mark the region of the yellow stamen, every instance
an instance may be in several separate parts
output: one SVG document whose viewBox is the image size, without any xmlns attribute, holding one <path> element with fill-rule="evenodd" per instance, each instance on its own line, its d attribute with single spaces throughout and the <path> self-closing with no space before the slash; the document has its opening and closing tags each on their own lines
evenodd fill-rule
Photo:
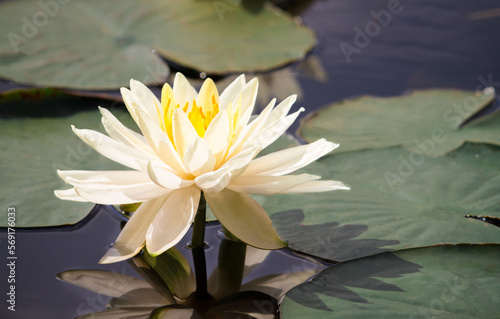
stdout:
<svg viewBox="0 0 500 319">
<path fill-rule="evenodd" d="M 219 95 L 216 87 L 214 83 L 211 79 L 207 79 L 203 84 L 197 99 L 191 102 L 187 101 L 183 106 L 179 105 L 175 100 L 172 88 L 166 83 L 162 89 L 161 108 L 157 105 L 157 109 L 160 120 L 160 126 L 173 143 L 172 124 L 172 116 L 175 109 L 180 108 L 185 112 L 199 136 L 203 138 L 210 124 L 220 111 L 219 106 Z M 231 132 L 230 137 L 231 139 L 239 121 L 240 113 L 241 95 L 236 105 L 229 105 L 226 111 L 229 115 Z"/>
</svg>

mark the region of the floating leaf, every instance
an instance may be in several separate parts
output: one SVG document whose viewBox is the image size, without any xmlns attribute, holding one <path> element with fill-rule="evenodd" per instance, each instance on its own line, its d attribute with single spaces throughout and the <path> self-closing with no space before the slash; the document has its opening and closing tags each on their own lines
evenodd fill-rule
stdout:
<svg viewBox="0 0 500 319">
<path fill-rule="evenodd" d="M 99 130 L 101 117 L 96 107 L 100 102 L 102 107 L 110 107 L 109 103 L 101 100 L 80 98 L 64 94 L 46 95 L 38 94 L 24 95 L 23 100 L 8 99 L 4 102 L 0 101 L 0 164 L 0 174 L 4 180 L 0 187 L 0 203 L 5 207 L 16 207 L 16 227 L 50 226 L 76 223 L 88 214 L 94 205 L 93 203 L 63 201 L 55 197 L 53 190 L 70 188 L 57 175 L 56 169 L 81 169 L 86 170 L 123 169 L 121 165 L 115 163 L 100 155 L 73 134 L 70 125 L 74 124 L 78 127 Z M 129 127 L 133 128 L 134 124 L 128 113 L 115 110 L 115 115 Z M 7 226 L 7 209 L 0 212 L 0 226 Z M 33 116 L 25 116 L 32 112 Z"/>
<path fill-rule="evenodd" d="M 288 292 L 281 306 L 281 314 L 283 318 L 411 318 L 498 318 L 500 295 L 498 288 L 500 284 L 500 245 L 464 245 L 450 246 L 446 245 L 405 250 L 393 253 L 389 252 L 341 263 L 324 270 L 309 282 L 299 285 Z"/>
<path fill-rule="evenodd" d="M 495 94 L 491 87 L 481 92 L 473 92 L 449 90 L 440 90 L 418 91 L 406 96 L 386 98 L 370 97 L 366 96 L 333 104 L 321 110 L 302 124 L 301 133 L 307 141 L 313 141 L 323 137 L 340 144 L 339 148 L 336 152 L 344 152 L 356 150 L 402 146 L 414 152 L 422 153 L 428 156 L 441 156 L 461 146 L 466 142 L 487 143 L 500 145 L 500 114 L 493 114 L 461 127 L 462 124 L 494 100 Z"/>
<path fill-rule="evenodd" d="M 126 0 L 53 1 L 39 2 L 18 0 L 0 4 L 0 36 L 5 40 L 0 43 L 0 76 L 22 83 L 50 86 L 86 89 L 110 89 L 128 85 L 128 81 L 133 78 L 147 84 L 163 84 L 169 72 L 163 57 L 178 64 L 212 74 L 253 70 L 260 71 L 278 67 L 302 58 L 314 45 L 315 39 L 311 30 L 298 24 L 290 17 L 270 5 L 263 6 L 262 2 L 244 3 L 235 1 L 159 0 L 144 1 Z"/>
<path fill-rule="evenodd" d="M 267 212 L 273 214 L 287 210 L 301 209 L 306 219 L 299 225 L 302 215 L 290 214 L 287 220 L 285 213 L 273 216 L 273 222 L 281 238 L 287 241 L 292 248 L 303 252 L 330 259 L 345 260 L 368 255 L 385 248 L 396 249 L 444 243 L 472 243 L 499 242 L 498 227 L 479 221 L 465 218 L 467 214 L 500 217 L 500 151 L 497 147 L 472 144 L 467 144 L 454 152 L 438 158 L 427 157 L 398 148 L 353 152 L 330 155 L 307 167 L 304 172 L 320 175 L 325 179 L 339 180 L 350 186 L 352 190 L 300 195 L 276 195 L 258 198 Z"/>
</svg>

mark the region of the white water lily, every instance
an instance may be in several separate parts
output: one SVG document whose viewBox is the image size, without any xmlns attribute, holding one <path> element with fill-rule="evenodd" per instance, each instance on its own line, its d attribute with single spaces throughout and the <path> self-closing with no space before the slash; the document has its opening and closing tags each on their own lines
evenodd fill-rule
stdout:
<svg viewBox="0 0 500 319">
<path fill-rule="evenodd" d="M 259 83 L 256 78 L 247 83 L 243 74 L 230 84 L 220 96 L 212 79 L 205 80 L 198 94 L 182 74 L 176 73 L 172 89 L 167 83 L 163 87 L 161 101 L 142 83 L 131 79 L 130 90 L 122 87 L 121 92 L 128 110 L 140 129 L 142 135 L 127 128 L 106 109 L 100 108 L 104 127 L 109 136 L 90 130 L 73 128 L 74 133 L 104 156 L 132 169 L 120 171 L 58 171 L 59 176 L 74 188 L 55 191 L 56 196 L 62 199 L 114 205 L 143 202 L 122 230 L 114 245 L 99 262 L 106 263 L 121 261 L 137 254 L 145 244 L 151 254 L 158 255 L 178 243 L 192 224 L 202 191 L 210 208 L 222 225 L 243 242 L 262 249 L 278 249 L 287 245 L 278 236 L 265 210 L 247 194 L 267 195 L 289 193 L 320 192 L 347 188 L 343 183 L 335 181 L 316 181 L 321 177 L 307 174 L 287 175 L 305 166 L 339 146 L 323 139 L 310 144 L 294 147 L 256 158 L 259 152 L 272 143 L 287 130 L 303 109 L 288 115 L 296 96 L 290 96 L 275 107 L 275 98 L 255 119 L 251 120 Z"/>
</svg>

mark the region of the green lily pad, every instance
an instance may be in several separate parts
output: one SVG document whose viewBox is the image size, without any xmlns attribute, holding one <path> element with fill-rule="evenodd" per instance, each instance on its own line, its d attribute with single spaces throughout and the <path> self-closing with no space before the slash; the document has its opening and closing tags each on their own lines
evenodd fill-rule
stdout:
<svg viewBox="0 0 500 319">
<path fill-rule="evenodd" d="M 252 70 L 261 71 L 278 67 L 302 58 L 315 45 L 315 38 L 311 30 L 298 24 L 290 17 L 271 5 L 264 5 L 260 2 L 250 4 L 239 1 L 156 0 L 146 1 L 123 0 L 58 1 L 52 0 L 36 2 L 19 0 L 0 4 L 0 36 L 5 40 L 0 43 L 0 76 L 17 82 L 47 86 L 68 87 L 83 89 L 109 89 L 127 85 L 131 77 L 146 84 L 163 84 L 169 72 L 168 67 L 161 57 L 181 65 L 211 74 L 219 74 Z"/>
<path fill-rule="evenodd" d="M 443 243 L 471 243 L 500 242 L 498 228 L 493 225 L 464 217 L 469 214 L 500 217 L 500 151 L 498 147 L 473 144 L 467 144 L 458 150 L 439 158 L 427 157 L 398 148 L 353 152 L 330 155 L 321 159 L 303 170 L 308 173 L 321 175 L 323 179 L 339 180 L 350 186 L 351 190 L 309 194 L 296 194 L 276 195 L 257 198 L 268 213 L 272 214 L 273 223 L 282 239 L 288 241 L 291 248 L 320 257 L 335 260 L 346 260 L 373 254 L 385 249 L 397 249 Z M 302 209 L 304 217 L 295 213 L 287 213 L 282 211 Z"/>
<path fill-rule="evenodd" d="M 440 90 L 418 91 L 408 95 L 388 98 L 379 98 L 366 96 L 333 104 L 321 110 L 313 116 L 308 118 L 303 124 L 300 132 L 307 141 L 313 141 L 323 137 L 340 144 L 337 153 L 359 150 L 402 146 L 414 152 L 422 153 L 428 156 L 440 156 L 448 153 L 467 142 L 486 143 L 500 145 L 500 114 L 494 114 L 472 122 L 464 126 L 461 125 L 494 100 L 495 94 L 491 87 L 481 92 L 474 92 L 450 90 Z"/>
<path fill-rule="evenodd" d="M 100 124 L 101 117 L 97 105 L 109 108 L 122 121 L 133 129 L 133 122 L 128 113 L 119 109 L 108 101 L 80 98 L 57 92 L 53 94 L 46 90 L 28 91 L 21 95 L 24 99 L 4 98 L 0 99 L 0 170 L 0 174 L 4 181 L 0 186 L 0 203 L 5 209 L 0 212 L 0 226 L 7 226 L 7 206 L 16 208 L 16 227 L 50 226 L 76 223 L 85 217 L 95 204 L 89 203 L 64 201 L 55 197 L 53 190 L 70 188 L 57 175 L 56 169 L 69 170 L 77 169 L 88 170 L 123 169 L 122 166 L 100 155 L 73 134 L 70 126 L 73 124 L 80 128 L 87 128 L 102 131 Z"/>
<path fill-rule="evenodd" d="M 500 284 L 500 245 L 459 245 L 427 247 L 386 253 L 341 263 L 326 269 L 317 275 L 312 281 L 299 285 L 288 292 L 281 306 L 281 314 L 283 318 L 441 318 L 498 318 L 500 297 L 498 288 Z"/>
</svg>

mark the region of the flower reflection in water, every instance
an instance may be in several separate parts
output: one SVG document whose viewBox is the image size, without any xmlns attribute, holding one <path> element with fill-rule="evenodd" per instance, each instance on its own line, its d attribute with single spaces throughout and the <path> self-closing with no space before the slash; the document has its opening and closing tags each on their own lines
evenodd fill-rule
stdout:
<svg viewBox="0 0 500 319">
<path fill-rule="evenodd" d="M 145 252 L 129 260 L 142 279 L 119 273 L 101 270 L 68 270 L 57 275 L 58 279 L 81 287 L 96 293 L 112 297 L 105 311 L 83 315 L 79 318 L 275 318 L 279 305 L 279 301 L 288 290 L 310 278 L 325 267 L 320 263 L 295 257 L 293 265 L 288 261 L 278 269 L 279 265 L 273 262 L 273 274 L 260 275 L 265 265 L 264 261 L 271 254 L 284 254 L 282 251 L 261 250 L 227 238 L 223 238 L 220 245 L 217 265 L 208 278 L 208 295 L 202 299 L 196 292 L 196 282 L 194 272 L 183 254 L 175 247 L 156 257 L 152 256 Z M 216 222 L 215 227 L 221 227 Z"/>
</svg>

